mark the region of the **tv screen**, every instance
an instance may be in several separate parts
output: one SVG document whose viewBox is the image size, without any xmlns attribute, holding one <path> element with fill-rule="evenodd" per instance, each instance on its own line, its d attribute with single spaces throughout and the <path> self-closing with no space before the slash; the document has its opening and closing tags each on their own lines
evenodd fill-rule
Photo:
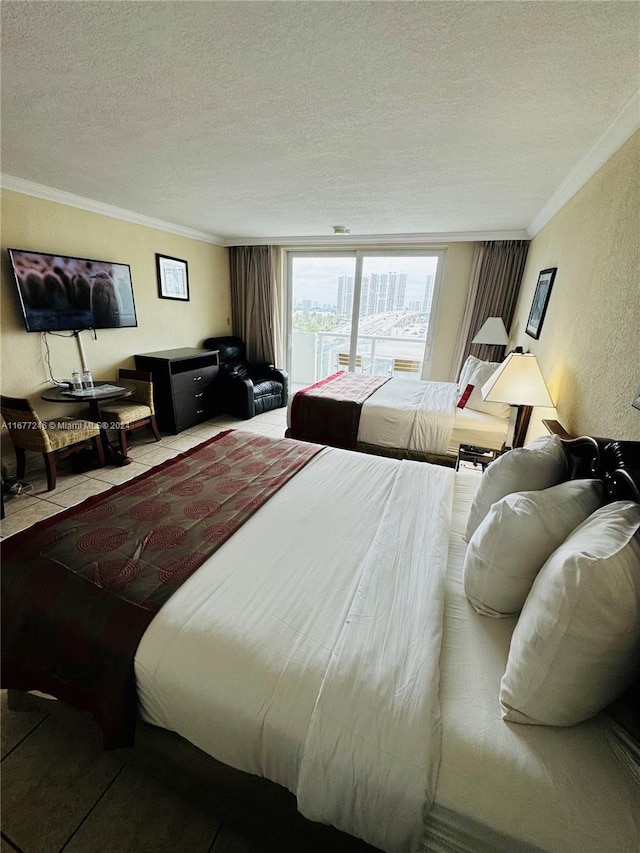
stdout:
<svg viewBox="0 0 640 853">
<path fill-rule="evenodd" d="M 26 328 L 30 332 L 117 328 L 137 326 L 130 267 L 125 264 L 13 249 L 8 249 L 16 281 Z"/>
</svg>

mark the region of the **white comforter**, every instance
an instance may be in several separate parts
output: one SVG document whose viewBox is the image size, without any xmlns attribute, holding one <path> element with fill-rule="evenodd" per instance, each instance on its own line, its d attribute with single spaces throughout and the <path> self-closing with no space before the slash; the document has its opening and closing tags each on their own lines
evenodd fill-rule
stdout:
<svg viewBox="0 0 640 853">
<path fill-rule="evenodd" d="M 136 674 L 142 714 L 147 721 L 174 730 L 224 763 L 272 779 L 295 792 L 302 814 L 334 825 L 387 851 L 416 851 L 435 791 L 440 752 L 439 657 L 442 634 L 444 587 L 454 474 L 450 469 L 326 449 L 317 456 L 243 526 L 164 606 L 145 634 L 136 655 Z"/>
<path fill-rule="evenodd" d="M 393 379 L 386 383 L 366 400 L 362 407 L 357 441 L 384 447 L 401 448 L 443 455 L 447 453 L 450 437 L 454 424 L 458 392 L 456 383 Z"/>
</svg>

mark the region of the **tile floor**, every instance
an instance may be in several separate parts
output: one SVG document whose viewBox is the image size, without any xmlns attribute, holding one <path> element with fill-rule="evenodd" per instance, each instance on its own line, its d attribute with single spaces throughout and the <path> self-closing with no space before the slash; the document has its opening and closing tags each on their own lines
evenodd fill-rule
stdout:
<svg viewBox="0 0 640 853">
<path fill-rule="evenodd" d="M 3 691 L 1 723 L 2 745 L 0 853 L 229 853 L 375 853 L 374 849 L 333 829 L 308 822 L 297 813 L 292 795 L 271 783 L 221 767 L 220 779 L 194 790 L 193 783 L 145 750 L 103 752 L 97 728 L 87 715 L 58 702 L 45 702 L 37 697 L 23 697 L 24 709 L 10 711 Z M 228 428 L 239 428 L 276 437 L 285 435 L 286 408 L 243 421 L 220 417 L 156 443 L 148 430 L 142 429 L 131 434 L 132 464 L 122 467 L 108 467 L 75 474 L 62 463 L 55 491 L 47 492 L 44 470 L 26 473 L 33 489 L 6 502 L 6 516 L 0 525 L 1 537 L 6 537 L 116 484 L 121 483 Z M 152 741 L 154 728 L 148 727 Z"/>
</svg>

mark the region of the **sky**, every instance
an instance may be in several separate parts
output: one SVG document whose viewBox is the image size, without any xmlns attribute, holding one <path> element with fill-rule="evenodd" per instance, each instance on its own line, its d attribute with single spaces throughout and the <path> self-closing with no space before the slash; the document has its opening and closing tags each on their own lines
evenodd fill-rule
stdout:
<svg viewBox="0 0 640 853">
<path fill-rule="evenodd" d="M 355 256 L 347 257 L 326 256 L 322 257 L 309 257 L 293 256 L 293 298 L 294 304 L 304 299 L 314 300 L 320 304 L 335 304 L 337 296 L 337 280 L 340 275 L 353 275 L 355 270 Z M 435 275 L 437 264 L 437 256 L 428 257 L 402 256 L 365 256 L 363 263 L 363 276 L 372 273 L 407 272 L 407 284 L 406 297 L 407 301 L 422 299 L 426 275 Z"/>
</svg>

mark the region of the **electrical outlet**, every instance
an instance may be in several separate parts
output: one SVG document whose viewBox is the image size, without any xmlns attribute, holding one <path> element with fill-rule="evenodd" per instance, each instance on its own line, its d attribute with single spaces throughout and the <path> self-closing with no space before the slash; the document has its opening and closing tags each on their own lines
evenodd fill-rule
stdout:
<svg viewBox="0 0 640 853">
<path fill-rule="evenodd" d="M 227 317 L 227 326 L 230 326 L 231 325 L 230 321 L 230 317 Z"/>
</svg>

